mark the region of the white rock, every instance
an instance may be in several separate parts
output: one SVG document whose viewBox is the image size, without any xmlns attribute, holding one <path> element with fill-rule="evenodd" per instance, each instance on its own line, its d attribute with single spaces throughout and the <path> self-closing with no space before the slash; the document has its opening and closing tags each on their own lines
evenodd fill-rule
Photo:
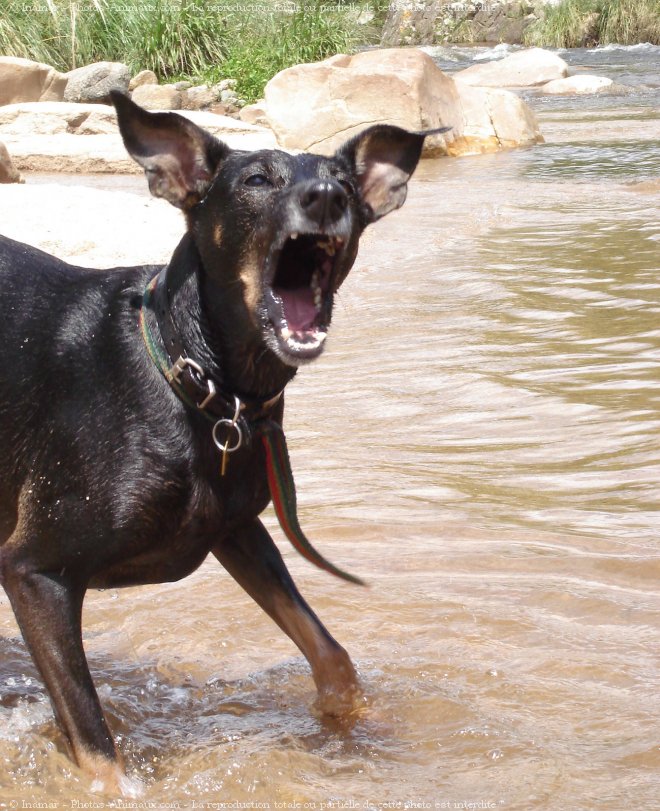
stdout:
<svg viewBox="0 0 660 811">
<path fill-rule="evenodd" d="M 565 78 L 568 73 L 568 64 L 554 53 L 540 48 L 533 48 L 516 52 L 502 59 L 472 66 L 454 74 L 454 79 L 458 82 L 477 86 L 503 88 L 541 85 L 556 79 Z"/>
<path fill-rule="evenodd" d="M 613 85 L 613 81 L 606 77 L 581 74 L 551 81 L 541 87 L 541 92 L 544 94 L 556 95 L 567 94 L 588 94 L 600 92 L 609 88 Z"/>
<path fill-rule="evenodd" d="M 0 108 L 0 133 L 5 136 L 16 137 L 29 137 L 37 135 L 76 134 L 109 134 L 118 132 L 114 107 L 95 104 L 79 104 L 63 102 L 35 102 L 9 105 Z"/>
</svg>

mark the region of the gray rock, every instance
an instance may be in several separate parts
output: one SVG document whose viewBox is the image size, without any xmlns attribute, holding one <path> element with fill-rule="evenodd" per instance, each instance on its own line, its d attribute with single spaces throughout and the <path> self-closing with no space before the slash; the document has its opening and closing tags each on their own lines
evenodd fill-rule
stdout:
<svg viewBox="0 0 660 811">
<path fill-rule="evenodd" d="M 381 44 L 385 46 L 432 44 L 434 39 L 435 24 L 442 5 L 438 0 L 392 0 L 390 5 L 381 40 Z"/>
<path fill-rule="evenodd" d="M 108 62 L 99 62 L 72 71 L 65 75 L 68 81 L 64 95 L 64 101 L 80 103 L 97 103 L 106 104 L 110 103 L 110 90 L 116 90 L 127 93 L 131 77 L 131 73 L 128 67 L 122 63 Z"/>
<path fill-rule="evenodd" d="M 478 2 L 474 3 L 465 20 L 458 27 L 452 37 L 453 41 L 497 43 L 501 42 L 514 43 L 521 43 L 526 29 L 538 19 L 534 12 L 533 4 L 524 0 L 514 0 L 510 2 L 484 3 Z"/>
</svg>

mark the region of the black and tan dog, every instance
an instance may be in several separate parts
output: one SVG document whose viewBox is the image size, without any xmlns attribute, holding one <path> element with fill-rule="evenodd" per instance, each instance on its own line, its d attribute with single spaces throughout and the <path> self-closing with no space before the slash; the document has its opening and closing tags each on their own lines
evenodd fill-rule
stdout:
<svg viewBox="0 0 660 811">
<path fill-rule="evenodd" d="M 363 228 L 404 203 L 407 183 L 419 159 L 425 136 L 384 125 L 373 126 L 347 142 L 331 157 L 275 151 L 234 151 L 183 117 L 170 113 L 148 113 L 117 93 L 113 99 L 126 148 L 146 172 L 151 192 L 185 211 L 187 230 L 166 269 L 144 266 L 99 271 L 72 266 L 24 244 L 0 237 L 0 448 L 0 577 L 78 764 L 107 789 L 132 793 L 93 685 L 81 641 L 81 610 L 86 589 L 177 581 L 194 571 L 210 552 L 298 646 L 311 665 L 323 711 L 338 715 L 351 709 L 360 691 L 350 656 L 332 638 L 297 591 L 274 544 L 258 517 L 270 501 L 265 445 L 254 438 L 260 423 L 281 424 L 284 390 L 299 365 L 318 356 L 323 349 L 336 292 L 354 262 Z M 233 448 L 224 476 L 219 470 Z"/>
</svg>

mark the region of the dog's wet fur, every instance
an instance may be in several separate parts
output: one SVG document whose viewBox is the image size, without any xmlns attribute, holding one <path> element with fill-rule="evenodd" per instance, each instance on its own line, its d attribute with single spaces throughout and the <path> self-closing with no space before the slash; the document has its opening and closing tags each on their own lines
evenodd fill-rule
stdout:
<svg viewBox="0 0 660 811">
<path fill-rule="evenodd" d="M 274 544 L 258 517 L 270 501 L 263 448 L 253 441 L 234 453 L 224 478 L 206 417 L 182 402 L 148 354 L 138 325 L 145 289 L 161 268 L 150 266 L 125 267 L 102 271 L 75 267 L 32 247 L 0 236 L 0 345 L 3 349 L 0 382 L 0 577 L 77 764 L 95 779 L 95 788 L 132 795 L 136 785 L 128 780 L 94 688 L 81 640 L 81 612 L 86 589 L 177 581 L 194 571 L 210 552 L 298 646 L 311 665 L 322 711 L 335 716 L 352 712 L 362 698 L 356 672 L 346 651 L 332 638 L 298 592 Z M 232 395 L 265 401 L 285 388 L 299 366 L 321 354 L 330 322 L 334 296 L 353 264 L 363 228 L 404 203 L 407 182 L 419 159 L 425 135 L 379 124 L 350 139 L 332 157 L 267 150 L 252 152 L 234 150 L 175 113 L 148 113 L 118 93 L 113 98 L 126 149 L 145 170 L 151 191 L 184 211 L 188 228 L 170 263 L 183 280 L 169 304 L 187 352 Z M 271 407 L 271 419 L 282 422 L 283 398 Z M 144 313 L 149 327 L 159 335 L 153 312 Z"/>
</svg>

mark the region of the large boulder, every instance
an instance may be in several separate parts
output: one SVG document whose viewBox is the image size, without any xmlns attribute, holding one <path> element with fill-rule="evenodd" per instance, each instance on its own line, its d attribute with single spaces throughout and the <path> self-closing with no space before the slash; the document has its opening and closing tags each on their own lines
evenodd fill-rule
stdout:
<svg viewBox="0 0 660 811">
<path fill-rule="evenodd" d="M 329 153 L 351 136 L 372 123 L 388 123 L 412 130 L 428 129 L 459 124 L 455 83 L 439 69 L 428 55 L 415 49 L 387 49 L 358 53 L 352 56 L 338 55 L 321 62 L 294 66 L 279 73 L 265 86 L 265 97 L 269 124 L 283 147 Z"/>
<path fill-rule="evenodd" d="M 115 90 L 126 93 L 131 79 L 131 71 L 125 64 L 116 62 L 98 62 L 76 69 L 65 74 L 68 80 L 64 96 L 64 101 L 78 103 L 97 103 L 106 104 L 110 103 L 110 91 Z"/>
<path fill-rule="evenodd" d="M 472 66 L 454 74 L 455 81 L 475 86 L 488 87 L 521 87 L 542 85 L 553 80 L 564 78 L 568 75 L 568 64 L 554 53 L 540 48 L 533 48 L 516 52 L 502 59 Z"/>
<path fill-rule="evenodd" d="M 66 77 L 48 65 L 21 58 L 0 56 L 0 105 L 24 102 L 45 101 L 62 101 L 67 83 Z"/>
<path fill-rule="evenodd" d="M 535 115 L 529 106 L 515 94 L 503 89 L 473 87 L 466 85 L 459 88 L 459 102 L 462 118 L 460 134 L 449 146 L 448 153 L 454 156 L 497 151 L 503 149 L 543 142 Z"/>
<path fill-rule="evenodd" d="M 18 183 L 22 182 L 20 174 L 13 164 L 10 156 L 4 144 L 0 141 L 0 183 Z"/>
<path fill-rule="evenodd" d="M 389 49 L 364 52 L 351 56 L 342 55 L 317 63 L 296 66 L 281 72 L 268 83 L 265 91 L 268 122 L 283 148 L 309 150 L 329 154 L 349 137 L 373 123 L 388 123 L 412 130 L 424 130 L 447 126 L 452 128 L 451 132 L 427 139 L 425 155 L 449 154 L 454 155 L 472 154 L 512 146 L 535 143 L 542 140 L 533 114 L 524 102 L 511 93 L 502 90 L 492 91 L 460 85 L 441 71 L 428 55 L 416 49 Z"/>
</svg>

